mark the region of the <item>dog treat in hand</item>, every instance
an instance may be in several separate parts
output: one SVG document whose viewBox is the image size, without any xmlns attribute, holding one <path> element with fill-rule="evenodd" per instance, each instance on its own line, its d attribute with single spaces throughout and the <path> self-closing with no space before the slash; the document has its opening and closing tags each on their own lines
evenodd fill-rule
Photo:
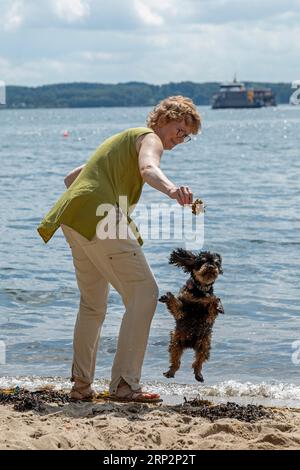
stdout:
<svg viewBox="0 0 300 470">
<path fill-rule="evenodd" d="M 200 213 L 204 213 L 205 209 L 204 202 L 200 199 L 195 199 L 195 200 L 191 205 L 192 209 L 192 213 L 195 215 L 199 215 Z"/>
</svg>

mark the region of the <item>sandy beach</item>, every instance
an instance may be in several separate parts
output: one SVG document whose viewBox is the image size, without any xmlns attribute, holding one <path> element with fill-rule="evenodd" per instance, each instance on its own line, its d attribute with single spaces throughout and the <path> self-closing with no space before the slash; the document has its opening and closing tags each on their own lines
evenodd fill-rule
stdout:
<svg viewBox="0 0 300 470">
<path fill-rule="evenodd" d="M 89 403 L 67 403 L 61 406 L 54 403 L 47 403 L 43 411 L 15 411 L 12 404 L 0 405 L 0 450 L 25 449 L 66 449 L 133 450 L 144 449 L 149 450 L 224 449 L 255 449 L 268 450 L 300 448 L 300 409 L 270 408 L 271 416 L 251 423 L 230 418 L 221 418 L 213 422 L 209 419 L 180 412 L 176 406 L 163 404 L 121 403 L 98 401 Z"/>
</svg>

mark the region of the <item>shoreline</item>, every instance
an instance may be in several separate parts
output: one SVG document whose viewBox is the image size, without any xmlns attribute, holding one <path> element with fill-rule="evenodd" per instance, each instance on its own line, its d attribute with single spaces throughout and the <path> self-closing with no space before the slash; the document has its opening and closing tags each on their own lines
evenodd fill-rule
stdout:
<svg viewBox="0 0 300 470">
<path fill-rule="evenodd" d="M 146 380 L 142 384 L 143 388 L 160 394 L 165 405 L 174 405 L 183 403 L 185 397 L 189 400 L 201 396 L 202 399 L 209 400 L 215 403 L 223 403 L 229 401 L 233 401 L 241 405 L 249 404 L 262 405 L 268 407 L 293 408 L 300 408 L 300 387 L 298 384 L 288 383 L 265 382 L 259 383 L 243 382 L 230 380 L 213 384 L 188 384 L 172 381 L 167 383 L 155 380 L 150 382 Z M 69 377 L 55 376 L 20 376 L 22 375 L 11 376 L 5 375 L 0 378 L 0 392 L 4 389 L 12 389 L 16 387 L 23 388 L 32 391 L 48 388 L 59 391 L 69 392 L 71 388 L 71 383 Z M 98 393 L 109 389 L 109 379 L 94 379 L 93 388 Z"/>
</svg>

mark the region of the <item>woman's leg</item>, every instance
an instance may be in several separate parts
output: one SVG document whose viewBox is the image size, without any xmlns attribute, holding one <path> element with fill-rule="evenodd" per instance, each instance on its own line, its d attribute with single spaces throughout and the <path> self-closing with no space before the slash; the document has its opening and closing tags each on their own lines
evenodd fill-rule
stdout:
<svg viewBox="0 0 300 470">
<path fill-rule="evenodd" d="M 148 340 L 151 323 L 157 305 L 158 289 L 154 276 L 140 247 L 136 240 L 128 239 L 109 239 L 101 240 L 96 237 L 90 242 L 76 232 L 72 231 L 75 238 L 80 244 L 87 257 L 104 278 L 119 292 L 126 308 L 122 321 L 119 334 L 117 349 L 113 364 L 110 388 L 110 393 L 115 394 L 122 378 L 134 390 L 140 390 L 141 371 Z"/>
<path fill-rule="evenodd" d="M 132 390 L 140 390 L 141 371 L 148 340 L 151 323 L 157 305 L 158 289 L 154 276 L 138 243 L 134 240 L 127 239 L 123 240 L 118 239 L 114 240 L 99 240 L 93 247 L 84 249 L 90 250 L 90 258 L 105 272 L 105 276 L 122 297 L 126 309 L 120 328 L 116 353 L 112 369 L 110 388 L 110 393 L 115 394 L 122 378 L 129 385 Z"/>
<path fill-rule="evenodd" d="M 102 325 L 105 317 L 109 290 L 108 282 L 90 260 L 74 236 L 74 231 L 68 227 L 62 225 L 62 229 L 72 251 L 73 261 L 75 269 L 78 287 L 80 291 L 80 305 L 74 331 L 73 352 L 72 381 L 76 379 L 84 384 L 89 384 L 93 383 L 99 339 Z"/>
<path fill-rule="evenodd" d="M 144 265 L 144 270 L 146 274 L 145 279 L 133 282 L 122 280 L 121 282 L 123 293 L 123 300 L 126 310 L 121 323 L 118 340 L 117 349 L 112 369 L 110 388 L 111 394 L 116 394 L 121 378 L 129 385 L 132 390 L 140 390 L 140 385 L 141 371 L 148 340 L 152 319 L 156 309 L 158 294 L 158 288 L 155 280 L 142 253 L 139 255 L 139 262 Z M 132 262 L 128 259 L 122 268 L 130 271 Z"/>
</svg>

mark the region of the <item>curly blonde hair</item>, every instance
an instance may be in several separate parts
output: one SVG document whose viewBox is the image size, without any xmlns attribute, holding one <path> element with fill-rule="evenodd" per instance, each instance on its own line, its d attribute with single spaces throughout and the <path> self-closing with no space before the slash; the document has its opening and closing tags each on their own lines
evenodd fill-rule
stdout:
<svg viewBox="0 0 300 470">
<path fill-rule="evenodd" d="M 169 97 L 163 100 L 148 114 L 147 121 L 147 126 L 152 129 L 157 126 L 161 127 L 171 121 L 185 121 L 186 125 L 190 126 L 192 134 L 197 134 L 201 128 L 201 117 L 197 110 L 195 105 L 191 99 L 179 95 Z"/>
</svg>

